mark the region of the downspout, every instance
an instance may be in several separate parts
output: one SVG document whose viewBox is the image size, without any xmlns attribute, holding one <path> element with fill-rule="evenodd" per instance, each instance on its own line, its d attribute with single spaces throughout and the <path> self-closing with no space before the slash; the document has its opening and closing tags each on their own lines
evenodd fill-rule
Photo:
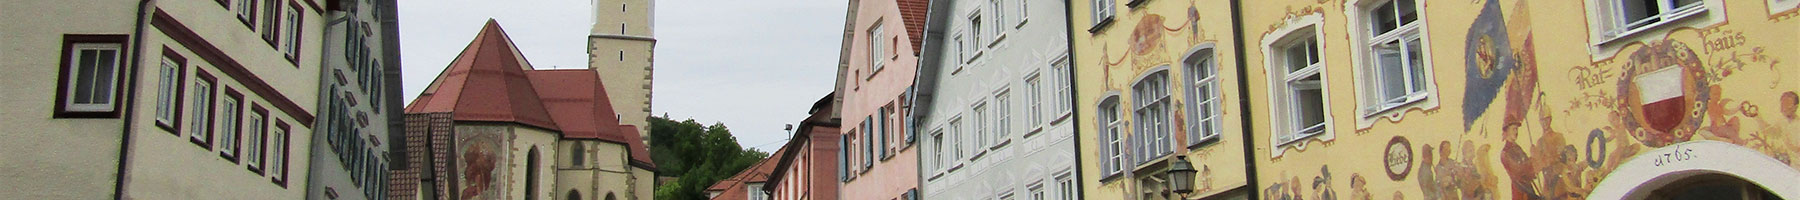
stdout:
<svg viewBox="0 0 1800 200">
<path fill-rule="evenodd" d="M 1252 121 L 1250 101 L 1247 97 L 1250 91 L 1247 71 L 1245 37 L 1241 0 L 1230 0 L 1230 6 L 1231 20 L 1233 33 L 1234 53 L 1236 68 L 1238 92 L 1239 96 L 1238 100 L 1241 132 L 1245 142 L 1243 146 L 1246 183 L 1247 187 L 1247 196 L 1254 200 L 1258 195 L 1257 169 L 1255 159 L 1254 127 Z"/>
<path fill-rule="evenodd" d="M 114 199 L 123 199 L 126 173 L 130 157 L 131 142 L 133 134 L 133 103 L 125 103 L 121 109 L 125 112 L 121 115 L 122 125 L 121 130 L 122 134 L 119 152 L 119 161 L 116 165 L 114 192 Z M 132 56 L 130 68 L 131 80 L 126 82 L 127 95 L 122 98 L 131 99 L 119 102 L 134 102 L 137 92 L 138 70 L 142 60 L 141 53 L 145 49 L 141 46 L 145 24 L 146 8 L 152 0 L 141 0 L 138 5 L 135 17 L 133 32 L 130 46 L 134 50 L 129 54 Z"/>
<path fill-rule="evenodd" d="M 336 84 L 331 75 L 333 70 L 331 66 L 331 62 L 334 58 L 332 53 L 327 53 L 328 49 L 323 47 L 329 44 L 321 43 L 319 70 L 319 85 L 314 89 L 323 90 L 327 90 L 328 86 Z M 328 94 L 336 93 L 335 89 L 330 89 L 333 91 L 320 91 L 319 95 L 314 98 L 317 99 L 316 116 L 324 116 L 335 115 L 336 110 L 328 109 L 330 104 L 336 99 L 330 99 Z M 312 140 L 315 141 L 327 140 L 332 130 L 328 127 L 336 124 L 328 124 L 328 120 L 314 120 L 314 127 L 323 127 L 311 130 L 314 132 Z M 335 25 L 348 21 L 352 16 L 345 15 L 336 18 L 328 20 L 321 31 L 321 38 L 329 37 L 329 33 L 337 29 Z M 312 174 L 306 180 L 310 187 L 317 184 L 318 178 Z M 302 195 L 308 199 L 316 199 L 313 192 L 309 191 Z M 320 12 L 321 17 L 328 15 L 331 12 Z M 316 156 L 313 151 L 308 151 L 309 156 Z M 345 38 L 347 39 L 351 33 L 345 32 Z M 332 151 L 332 153 L 340 153 L 328 148 L 326 151 Z M 346 47 L 340 45 L 339 49 L 346 48 Z M 335 158 L 325 158 L 328 159 L 337 159 Z"/>
<path fill-rule="evenodd" d="M 1076 31 L 1074 21 L 1066 19 L 1073 15 L 1073 8 L 1069 6 L 1072 2 L 1069 0 L 1063 0 L 1065 15 L 1064 19 L 1066 28 L 1065 33 L 1067 36 L 1064 54 L 1068 57 L 1069 76 L 1065 77 L 1070 86 L 1070 92 L 1069 97 L 1070 101 L 1078 101 L 1078 97 L 1079 87 L 1073 87 L 1078 84 L 1075 77 L 1076 56 L 1073 56 L 1073 46 L 1075 45 Z M 1075 155 L 1073 161 L 1078 164 L 1071 178 L 1074 181 L 1077 188 L 1085 188 L 1083 185 L 1086 181 L 1080 181 L 1084 170 L 1081 170 L 1079 166 L 1083 163 L 1081 153 L 1081 132 L 1079 120 L 1081 116 L 1079 112 L 1075 112 L 1073 106 L 1077 103 L 1073 102 L 1068 102 L 1071 106 L 1070 117 L 1070 121 L 1072 128 L 1071 135 L 1077 136 L 1073 142 Z M 1081 199 L 1085 199 L 1085 189 L 1076 189 L 1076 196 Z"/>
</svg>

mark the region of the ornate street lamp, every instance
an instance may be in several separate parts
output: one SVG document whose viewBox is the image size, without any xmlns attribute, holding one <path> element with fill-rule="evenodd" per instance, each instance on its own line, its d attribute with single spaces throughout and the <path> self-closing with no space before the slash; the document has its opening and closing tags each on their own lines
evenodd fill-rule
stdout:
<svg viewBox="0 0 1800 200">
<path fill-rule="evenodd" d="M 1196 171 L 1192 166 L 1192 164 L 1183 156 L 1177 156 L 1175 160 L 1170 164 L 1170 168 L 1166 173 L 1168 182 L 1168 187 L 1172 189 L 1175 193 L 1185 196 L 1193 192 L 1194 192 L 1194 179 Z"/>
</svg>

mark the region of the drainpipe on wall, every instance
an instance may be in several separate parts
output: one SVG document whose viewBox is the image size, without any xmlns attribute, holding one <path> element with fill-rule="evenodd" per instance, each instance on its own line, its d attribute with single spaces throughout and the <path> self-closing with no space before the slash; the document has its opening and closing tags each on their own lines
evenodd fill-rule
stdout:
<svg viewBox="0 0 1800 200">
<path fill-rule="evenodd" d="M 1243 146 L 1246 183 L 1248 188 L 1246 195 L 1252 199 L 1257 199 L 1258 195 L 1257 169 L 1255 159 L 1254 127 L 1252 121 L 1250 101 L 1247 97 L 1250 91 L 1247 69 L 1246 58 L 1243 16 L 1241 0 L 1230 0 L 1230 9 L 1236 64 L 1237 83 L 1239 96 L 1238 100 L 1241 132 L 1245 142 Z"/>
<path fill-rule="evenodd" d="M 141 0 L 138 5 L 135 18 L 130 48 L 134 48 L 130 54 L 132 63 L 126 72 L 130 74 L 130 80 L 124 88 L 128 92 L 122 98 L 126 99 L 118 102 L 133 102 L 137 93 L 138 70 L 142 60 L 141 53 L 145 49 L 141 46 L 145 25 L 146 7 L 150 6 L 151 0 Z M 121 129 L 121 141 L 118 153 L 119 158 L 116 166 L 114 190 L 114 199 L 124 199 L 125 181 L 130 155 L 133 125 L 133 108 L 136 103 L 124 103 L 121 118 L 122 122 Z"/>
<path fill-rule="evenodd" d="M 1076 32 L 1074 20 L 1065 19 L 1065 33 L 1067 36 L 1064 53 L 1068 60 L 1067 62 L 1070 75 L 1065 77 L 1066 81 L 1070 86 L 1070 94 L 1068 95 L 1071 102 L 1066 102 L 1071 105 L 1070 117 L 1071 135 L 1075 136 L 1073 143 L 1074 147 L 1074 151 L 1077 155 L 1073 156 L 1076 166 L 1071 179 L 1078 188 L 1083 188 L 1084 181 L 1080 181 L 1084 170 L 1080 168 L 1082 162 L 1081 149 L 1081 132 L 1079 120 L 1081 115 L 1073 110 L 1078 98 L 1079 87 L 1073 87 L 1078 84 L 1075 77 L 1076 56 L 1073 56 L 1073 47 L 1075 44 Z M 1074 12 L 1072 7 L 1067 7 L 1073 3 L 1069 0 L 1063 0 L 1065 14 L 1065 18 L 1073 16 Z M 1081 199 L 1085 199 L 1085 190 L 1083 189 L 1076 189 L 1076 196 Z"/>
</svg>

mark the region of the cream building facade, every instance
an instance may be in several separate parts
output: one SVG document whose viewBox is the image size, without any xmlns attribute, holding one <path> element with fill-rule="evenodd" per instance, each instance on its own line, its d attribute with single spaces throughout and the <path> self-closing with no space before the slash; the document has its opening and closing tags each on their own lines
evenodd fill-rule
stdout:
<svg viewBox="0 0 1800 200">
<path fill-rule="evenodd" d="M 21 138 L 4 143 L 6 163 L 0 164 L 0 182 L 11 184 L 0 195 L 33 199 L 201 199 L 306 198 L 310 146 L 317 94 L 324 13 L 333 12 L 312 0 L 220 0 L 144 1 L 90 0 L 82 1 L 7 1 L 2 15 L 15 21 L 0 24 L 5 33 L 7 82 L 20 85 L 0 90 L 0 98 L 10 102 L 0 113 L 7 135 Z"/>
</svg>

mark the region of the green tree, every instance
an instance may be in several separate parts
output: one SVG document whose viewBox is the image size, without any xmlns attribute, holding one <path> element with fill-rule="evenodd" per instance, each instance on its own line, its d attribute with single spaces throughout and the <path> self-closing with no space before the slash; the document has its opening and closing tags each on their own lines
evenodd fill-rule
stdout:
<svg viewBox="0 0 1800 200">
<path fill-rule="evenodd" d="M 657 177 L 672 177 L 676 179 L 660 184 L 654 193 L 657 200 L 686 200 L 707 199 L 705 189 L 720 180 L 728 178 L 769 156 L 768 153 L 742 147 L 724 124 L 703 125 L 692 119 L 676 121 L 661 117 L 650 117 L 650 139 L 649 144 L 651 156 L 658 168 Z"/>
</svg>

